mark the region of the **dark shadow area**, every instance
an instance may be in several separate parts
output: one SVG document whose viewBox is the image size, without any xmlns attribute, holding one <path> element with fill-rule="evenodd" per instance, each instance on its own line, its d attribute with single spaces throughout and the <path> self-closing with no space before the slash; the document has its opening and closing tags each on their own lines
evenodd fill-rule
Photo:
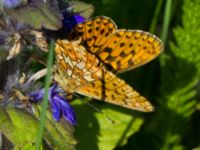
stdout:
<svg viewBox="0 0 200 150">
<path fill-rule="evenodd" d="M 2 135 L 1 134 L 0 137 L 1 135 L 2 137 L 2 147 L 3 149 L 1 150 L 11 150 L 15 147 L 14 146 L 7 138 L 3 133 Z"/>
<path fill-rule="evenodd" d="M 160 80 L 160 71 L 158 59 L 156 59 L 151 62 L 143 66 L 127 72 L 120 74 L 118 74 L 119 77 L 123 79 L 131 86 L 136 90 L 142 95 L 144 96 L 152 102 L 155 102 L 155 98 L 158 97 Z"/>
<path fill-rule="evenodd" d="M 189 124 L 188 125 L 186 128 L 188 129 L 183 138 L 182 144 L 183 143 L 187 143 L 186 148 L 187 149 L 192 149 L 196 148 L 200 146 L 200 127 L 199 129 L 200 125 L 200 111 L 196 111 L 192 116 L 190 121 L 192 122 Z"/>
<path fill-rule="evenodd" d="M 144 0 L 139 0 L 141 1 L 135 0 L 125 0 L 127 1 L 122 0 L 112 1 L 114 0 L 108 1 L 100 1 L 86 0 L 86 2 L 88 2 L 94 5 L 95 7 L 95 12 L 94 16 L 104 15 L 109 17 L 113 19 L 115 21 L 119 28 L 123 28 L 138 29 L 147 30 L 149 29 L 149 25 L 152 19 L 153 13 L 153 11 L 155 8 L 157 0 L 148 1 Z M 136 6 L 138 7 L 133 7 Z"/>
<path fill-rule="evenodd" d="M 99 134 L 99 125 L 96 118 L 95 118 L 94 114 L 95 110 L 87 105 L 88 104 L 83 104 L 85 105 L 77 105 L 73 106 L 76 113 L 77 118 L 78 122 L 78 123 L 75 127 L 75 138 L 76 138 L 78 142 L 76 148 L 79 150 L 91 149 L 92 150 L 98 150 L 98 146 L 97 145 L 98 142 L 97 137 Z"/>
<path fill-rule="evenodd" d="M 2 91 L 6 90 L 7 82 L 10 82 L 10 84 L 14 82 L 16 78 L 16 69 L 17 71 L 16 66 L 16 61 L 17 60 L 13 59 L 9 61 L 4 61 L 0 62 L 0 91 Z"/>
</svg>

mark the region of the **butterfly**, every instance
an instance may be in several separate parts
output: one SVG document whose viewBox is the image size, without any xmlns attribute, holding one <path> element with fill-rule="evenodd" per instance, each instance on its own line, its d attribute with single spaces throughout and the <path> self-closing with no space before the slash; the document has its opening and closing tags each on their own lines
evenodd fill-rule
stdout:
<svg viewBox="0 0 200 150">
<path fill-rule="evenodd" d="M 160 39 L 150 33 L 139 30 L 134 30 L 118 29 L 114 22 L 109 18 L 104 16 L 100 16 L 76 25 L 70 36 L 70 39 L 58 40 L 57 39 L 55 48 L 56 58 L 56 64 L 54 76 L 55 81 L 65 90 L 69 93 L 73 93 L 73 92 L 96 99 L 101 100 L 135 110 L 146 112 L 150 112 L 154 110 L 154 108 L 149 101 L 130 86 L 123 80 L 116 76 L 116 73 L 124 72 L 141 66 L 156 58 L 163 50 L 163 45 Z"/>
</svg>

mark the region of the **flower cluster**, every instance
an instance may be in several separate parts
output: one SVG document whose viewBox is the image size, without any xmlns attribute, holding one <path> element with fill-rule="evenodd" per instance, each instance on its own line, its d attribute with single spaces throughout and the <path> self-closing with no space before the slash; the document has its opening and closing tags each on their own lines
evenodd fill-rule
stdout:
<svg viewBox="0 0 200 150">
<path fill-rule="evenodd" d="M 44 33 L 42 29 L 44 28 L 48 30 L 57 30 L 61 28 L 67 29 L 67 32 L 71 30 L 73 27 L 79 23 L 81 23 L 91 16 L 93 12 L 93 7 L 83 2 L 69 2 L 68 7 L 70 8 L 59 8 L 56 0 L 49 1 L 33 0 L 3 0 L 2 3 L 3 10 L 0 19 L 2 23 L 0 26 L 0 50 L 0 62 L 14 60 L 13 65 L 16 60 L 19 53 L 27 46 L 34 47 L 35 45 L 42 50 L 47 51 L 48 46 L 45 46 L 48 44 Z M 73 108 L 71 107 L 63 93 L 63 91 L 59 88 L 57 84 L 53 84 L 53 85 L 49 90 L 48 100 L 51 105 L 52 115 L 54 120 L 58 122 L 62 116 L 67 121 L 74 125 L 76 124 L 76 119 Z M 37 102 L 43 99 L 44 93 L 44 89 L 41 89 L 30 92 L 31 90 L 23 85 L 27 85 L 22 83 L 22 86 L 14 86 L 21 90 L 25 98 L 27 94 L 31 102 Z M 12 87 L 6 88 L 7 93 L 12 93 Z M 2 79 L 6 81 L 9 74 L 5 76 L 5 78 L 2 74 Z M 31 61 L 30 56 L 27 54 L 25 59 Z M 18 73 L 17 75 L 22 74 L 21 70 L 13 71 Z M 4 97 L 10 97 L 5 94 L 5 90 L 2 91 Z M 24 64 L 24 63 L 21 58 L 19 63 Z M 2 86 L 7 87 L 7 82 L 4 86 L 2 83 Z M 85 9 L 89 13 L 84 13 Z M 28 73 L 29 70 L 22 71 Z M 0 64 L 0 68 L 2 68 L 2 64 Z M 30 18 L 29 14 L 33 15 Z M 91 10 L 87 9 L 91 7 Z M 36 18 L 36 21 L 32 18 Z M 26 42 L 26 45 L 22 44 Z M 15 85 L 15 82 L 11 82 Z M 16 69 L 16 66 L 13 67 Z M 64 33 L 65 35 L 68 33 Z M 1 78 L 0 81 L 1 84 Z"/>
<path fill-rule="evenodd" d="M 6 141 L 6 144 L 2 143 L 0 146 L 5 149 L 2 145 L 7 146 L 7 139 L 9 139 L 10 145 L 16 146 L 14 148 L 19 149 L 19 144 L 17 142 L 19 127 L 25 129 L 24 131 L 31 129 L 31 136 L 38 131 L 36 124 L 40 121 L 34 118 L 38 117 L 34 110 L 35 106 L 34 103 L 39 103 L 43 98 L 46 90 L 41 88 L 45 85 L 40 79 L 46 75 L 46 67 L 45 60 L 51 38 L 56 39 L 65 37 L 76 24 L 80 23 L 92 16 L 93 10 L 89 11 L 89 14 L 84 11 L 93 6 L 84 3 L 86 2 L 72 1 L 63 2 L 56 0 L 1 0 L 0 5 L 0 75 L 0 118 L 1 124 L 6 124 L 6 126 L 0 126 L 1 134 L 4 137 L 9 137 L 12 130 L 12 136 L 17 138 L 6 138 L 1 141 Z M 50 148 L 53 145 L 58 148 L 61 144 L 63 149 L 71 149 L 76 142 L 73 138 L 73 125 L 77 124 L 75 113 L 72 107 L 69 103 L 64 91 L 55 83 L 48 90 L 48 95 L 49 109 L 46 111 L 50 112 L 54 121 L 49 122 L 52 126 L 45 124 L 45 129 L 47 129 L 49 134 L 44 134 L 43 139 Z M 24 143 L 20 144 L 20 145 L 26 145 L 27 138 L 31 137 L 29 132 L 20 132 L 21 138 Z M 57 123 L 62 119 L 69 123 L 63 124 L 62 122 Z M 41 64 L 44 64 L 45 68 L 38 70 L 36 69 L 41 68 Z M 68 141 L 66 143 L 66 139 L 71 139 Z M 54 142 L 56 141 L 65 141 L 63 142 Z M 26 121 L 18 121 L 22 119 Z M 59 140 L 56 138 L 61 137 Z M 54 126 L 56 128 L 50 128 Z M 63 137 L 68 137 L 64 139 Z"/>
<path fill-rule="evenodd" d="M 8 9 L 13 8 L 20 6 L 20 4 L 24 1 L 22 0 L 3 0 L 3 7 L 6 8 L 10 8 Z"/>
<path fill-rule="evenodd" d="M 48 99 L 50 103 L 52 108 L 51 107 L 53 119 L 58 122 L 59 120 L 60 122 L 60 118 L 62 115 L 64 119 L 73 125 L 75 125 L 77 123 L 74 111 L 73 109 L 68 102 L 65 96 L 64 95 L 63 91 L 56 85 L 58 84 L 53 84 L 53 86 L 49 89 L 48 94 Z M 31 101 L 34 102 L 38 102 L 38 101 L 43 99 L 44 95 L 44 89 L 42 89 L 35 91 L 31 92 L 28 96 L 29 96 Z"/>
</svg>

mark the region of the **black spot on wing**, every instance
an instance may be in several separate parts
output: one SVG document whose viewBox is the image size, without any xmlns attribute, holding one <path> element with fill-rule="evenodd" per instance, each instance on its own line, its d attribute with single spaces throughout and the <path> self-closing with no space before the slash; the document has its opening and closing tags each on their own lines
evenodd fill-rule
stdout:
<svg viewBox="0 0 200 150">
<path fill-rule="evenodd" d="M 111 53 L 113 49 L 108 47 L 107 47 L 103 50 L 106 52 Z"/>
<path fill-rule="evenodd" d="M 115 59 L 116 58 L 110 55 L 109 54 L 106 58 L 107 61 L 114 61 Z"/>
<path fill-rule="evenodd" d="M 90 29 L 89 28 L 88 33 L 92 33 L 92 29 Z"/>
<path fill-rule="evenodd" d="M 134 44 L 132 43 L 130 43 L 129 45 L 130 49 Z"/>
<path fill-rule="evenodd" d="M 131 58 L 130 60 L 129 58 L 128 63 L 129 66 L 133 66 L 134 64 Z"/>
<path fill-rule="evenodd" d="M 123 50 L 120 54 L 121 57 L 125 57 L 127 55 Z"/>
<path fill-rule="evenodd" d="M 99 29 L 99 27 L 96 27 L 96 31 L 100 30 Z"/>
<path fill-rule="evenodd" d="M 124 47 L 126 45 L 123 41 L 121 44 L 120 42 L 120 47 Z"/>
</svg>

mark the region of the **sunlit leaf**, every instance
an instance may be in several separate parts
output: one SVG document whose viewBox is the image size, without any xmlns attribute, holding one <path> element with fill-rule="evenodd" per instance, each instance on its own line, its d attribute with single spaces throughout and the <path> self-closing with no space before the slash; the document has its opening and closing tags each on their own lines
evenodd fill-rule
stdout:
<svg viewBox="0 0 200 150">
<path fill-rule="evenodd" d="M 89 145 L 91 149 L 107 150 L 111 150 L 113 149 L 117 146 L 122 145 L 126 143 L 129 136 L 133 134 L 139 130 L 143 122 L 143 118 L 135 112 L 131 110 L 129 110 L 108 104 L 98 105 L 97 107 L 101 109 L 101 110 L 104 114 L 101 113 L 96 111 L 95 109 L 91 107 L 86 104 L 81 104 L 80 101 L 76 100 L 72 104 L 74 108 L 77 115 L 78 120 L 78 124 L 75 129 L 76 129 L 75 136 L 78 140 L 77 149 L 82 150 L 87 149 Z"/>
<path fill-rule="evenodd" d="M 91 17 L 94 11 L 94 6 L 90 4 L 84 2 L 78 1 L 73 1 L 69 3 L 69 7 L 71 7 L 71 8 L 73 12 L 73 13 L 77 13 L 84 17 L 84 18 L 88 18 Z"/>
</svg>

